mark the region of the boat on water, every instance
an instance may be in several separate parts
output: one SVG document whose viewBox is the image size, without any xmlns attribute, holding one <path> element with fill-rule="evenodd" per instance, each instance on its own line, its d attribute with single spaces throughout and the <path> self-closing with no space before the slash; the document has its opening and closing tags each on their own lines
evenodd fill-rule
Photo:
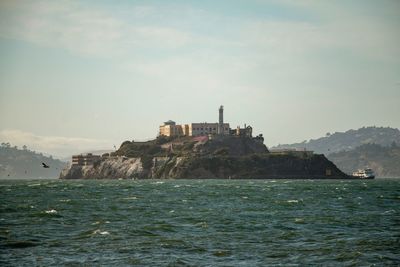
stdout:
<svg viewBox="0 0 400 267">
<path fill-rule="evenodd" d="M 355 172 L 353 172 L 352 176 L 356 178 L 365 179 L 374 179 L 375 177 L 375 175 L 371 168 L 367 168 L 365 169 L 360 169 Z"/>
</svg>

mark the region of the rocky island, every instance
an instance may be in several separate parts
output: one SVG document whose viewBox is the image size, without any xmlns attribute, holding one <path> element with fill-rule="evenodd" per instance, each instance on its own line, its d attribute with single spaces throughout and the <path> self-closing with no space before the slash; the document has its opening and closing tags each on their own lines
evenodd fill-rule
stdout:
<svg viewBox="0 0 400 267">
<path fill-rule="evenodd" d="M 95 159 L 92 164 L 72 164 L 62 171 L 60 175 L 60 179 L 144 179 L 148 178 L 163 179 L 170 178 L 179 179 L 183 178 L 190 179 L 210 179 L 214 178 L 229 179 L 277 179 L 282 178 L 343 179 L 350 178 L 323 155 L 314 154 L 309 151 L 295 151 L 269 152 L 266 146 L 261 142 L 249 137 L 228 137 L 209 139 L 183 137 L 181 138 L 159 137 L 155 140 L 144 142 L 135 142 L 125 141 L 115 153 L 105 154 Z M 82 159 L 86 159 L 92 155 L 82 155 Z"/>
<path fill-rule="evenodd" d="M 223 106 L 219 110 L 219 123 L 194 123 L 182 125 L 177 125 L 172 121 L 168 121 L 161 125 L 158 137 L 153 140 L 144 142 L 124 141 L 117 151 L 97 156 L 89 154 L 73 156 L 71 164 L 59 174 L 61 179 L 145 179 L 149 178 L 160 179 L 271 179 L 346 179 L 351 177 L 341 171 L 323 155 L 315 154 L 311 151 L 286 150 L 270 152 L 264 144 L 264 139 L 262 135 L 252 137 L 252 127 L 246 125 L 242 128 L 231 129 L 228 123 L 223 123 Z"/>
</svg>

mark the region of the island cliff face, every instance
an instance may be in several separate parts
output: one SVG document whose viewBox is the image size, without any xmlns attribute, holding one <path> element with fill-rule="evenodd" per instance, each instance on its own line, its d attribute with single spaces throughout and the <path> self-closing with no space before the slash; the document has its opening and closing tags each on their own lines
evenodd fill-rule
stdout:
<svg viewBox="0 0 400 267">
<path fill-rule="evenodd" d="M 263 143 L 258 140 L 246 137 L 233 137 L 215 138 L 211 140 L 197 138 L 177 138 L 173 139 L 161 137 L 152 141 L 140 143 L 127 141 L 122 144 L 119 150 L 110 156 L 106 155 L 92 166 L 80 166 L 72 165 L 63 170 L 60 175 L 60 179 L 142 179 L 151 178 L 166 179 L 170 178 L 179 179 L 276 179 L 282 178 L 315 179 L 345 179 L 350 177 L 341 171 L 331 162 L 323 156 L 305 152 L 270 153 Z"/>
<path fill-rule="evenodd" d="M 145 177 L 147 172 L 143 170 L 142 163 L 140 158 L 111 157 L 108 157 L 93 165 L 87 166 L 78 166 L 70 165 L 61 172 L 60 178 L 65 179 L 100 179 L 135 178 L 141 178 Z"/>
</svg>

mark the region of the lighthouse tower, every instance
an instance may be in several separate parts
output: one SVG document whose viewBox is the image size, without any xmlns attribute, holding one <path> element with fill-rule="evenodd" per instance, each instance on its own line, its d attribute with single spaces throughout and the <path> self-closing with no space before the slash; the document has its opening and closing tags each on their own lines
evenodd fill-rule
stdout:
<svg viewBox="0 0 400 267">
<path fill-rule="evenodd" d="M 224 125 L 223 118 L 223 106 L 221 105 L 219 109 L 219 116 L 218 131 L 218 135 L 224 135 L 224 127 L 223 123 Z"/>
</svg>

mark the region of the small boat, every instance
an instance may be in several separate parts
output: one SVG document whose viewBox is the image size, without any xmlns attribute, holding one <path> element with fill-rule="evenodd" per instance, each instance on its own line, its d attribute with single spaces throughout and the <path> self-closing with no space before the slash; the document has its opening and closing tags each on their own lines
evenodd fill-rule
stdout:
<svg viewBox="0 0 400 267">
<path fill-rule="evenodd" d="M 363 179 L 374 179 L 375 177 L 375 175 L 371 168 L 367 168 L 365 169 L 360 169 L 352 174 L 353 177 Z"/>
</svg>

